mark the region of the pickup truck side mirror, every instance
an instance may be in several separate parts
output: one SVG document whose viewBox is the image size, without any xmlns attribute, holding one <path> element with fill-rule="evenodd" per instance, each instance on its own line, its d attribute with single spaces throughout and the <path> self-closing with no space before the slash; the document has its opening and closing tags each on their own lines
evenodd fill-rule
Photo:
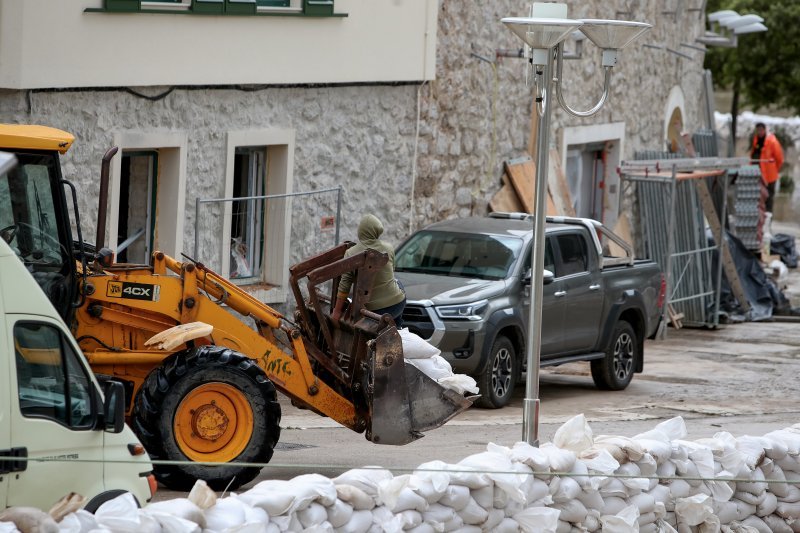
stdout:
<svg viewBox="0 0 800 533">
<path fill-rule="evenodd" d="M 104 431 L 112 433 L 120 433 L 124 429 L 125 419 L 125 394 L 124 385 L 117 381 L 109 381 L 105 383 L 105 395 L 103 419 L 104 427 Z"/>
<path fill-rule="evenodd" d="M 554 281 L 554 276 L 553 272 L 547 269 L 543 269 L 543 285 L 548 285 Z M 527 285 L 531 284 L 532 276 L 532 269 L 528 269 L 523 279 L 523 283 Z"/>
</svg>

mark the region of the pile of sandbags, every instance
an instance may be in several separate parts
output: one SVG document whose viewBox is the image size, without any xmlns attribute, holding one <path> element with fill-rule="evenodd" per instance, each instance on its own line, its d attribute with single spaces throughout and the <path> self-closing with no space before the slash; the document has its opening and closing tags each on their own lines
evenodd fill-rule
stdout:
<svg viewBox="0 0 800 533">
<path fill-rule="evenodd" d="M 406 328 L 398 330 L 402 340 L 403 352 L 406 364 L 412 365 L 445 388 L 451 389 L 460 394 L 469 393 L 477 395 L 479 391 L 475 379 L 467 375 L 454 373 L 448 361 L 442 357 L 439 349 Z"/>
<path fill-rule="evenodd" d="M 723 431 L 710 438 L 686 442 L 686 428 L 681 417 L 663 422 L 650 431 L 631 437 L 593 435 L 582 414 L 561 426 L 551 442 L 537 448 L 521 441 L 510 448 L 489 443 L 485 452 L 472 455 L 453 465 L 436 460 L 420 465 L 410 474 L 394 475 L 386 469 L 368 467 L 351 470 L 331 479 L 313 473 L 288 480 L 267 480 L 242 493 L 219 498 L 200 480 L 188 497 L 155 503 L 138 510 L 130 494 L 103 504 L 94 516 L 82 510 L 67 516 L 58 524 L 61 532 L 80 533 L 111 531 L 190 533 L 211 532 L 269 532 L 292 531 L 364 533 L 521 531 L 566 533 L 602 531 L 607 533 L 650 532 L 800 532 L 800 424 L 759 437 L 735 437 Z"/>
</svg>

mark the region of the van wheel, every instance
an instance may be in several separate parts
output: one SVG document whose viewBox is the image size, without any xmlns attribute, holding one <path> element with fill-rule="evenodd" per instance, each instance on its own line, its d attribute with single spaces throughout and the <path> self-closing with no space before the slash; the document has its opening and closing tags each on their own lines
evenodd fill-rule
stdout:
<svg viewBox="0 0 800 533">
<path fill-rule="evenodd" d="M 157 459 L 203 462 L 246 462 L 267 463 L 271 458 L 280 433 L 280 410 L 274 385 L 252 359 L 232 350 L 217 346 L 203 346 L 168 357 L 161 366 L 148 375 L 137 396 L 132 419 L 132 426 L 152 458 Z M 173 490 L 186 491 L 191 489 L 197 479 L 203 479 L 213 491 L 233 490 L 255 478 L 261 467 L 227 466 L 204 466 L 188 464 L 154 466 L 154 473 L 158 481 Z"/>
<path fill-rule="evenodd" d="M 616 325 L 604 358 L 591 361 L 591 371 L 594 382 L 599 389 L 606 390 L 624 390 L 631 381 L 634 373 L 635 362 L 639 356 L 636 334 L 631 324 L 621 319 Z"/>
<path fill-rule="evenodd" d="M 498 335 L 494 340 L 485 369 L 478 378 L 479 388 L 481 396 L 476 402 L 477 406 L 487 408 L 501 408 L 509 403 L 513 394 L 518 375 L 518 362 L 513 344 L 506 336 Z"/>
<path fill-rule="evenodd" d="M 93 498 L 84 506 L 83 510 L 93 514 L 98 510 L 100 506 L 109 501 L 116 498 L 121 495 L 126 494 L 128 491 L 117 489 L 104 492 L 97 495 Z M 137 508 L 141 508 L 141 505 L 134 495 L 133 499 L 136 503 Z"/>
</svg>

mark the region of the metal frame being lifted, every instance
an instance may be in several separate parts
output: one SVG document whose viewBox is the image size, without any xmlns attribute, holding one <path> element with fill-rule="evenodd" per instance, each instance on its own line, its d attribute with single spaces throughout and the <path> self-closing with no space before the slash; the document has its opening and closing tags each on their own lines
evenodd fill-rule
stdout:
<svg viewBox="0 0 800 533">
<path fill-rule="evenodd" d="M 665 317 L 671 316 L 670 307 L 683 316 L 683 324 L 695 326 L 718 327 L 719 321 L 720 291 L 723 267 L 733 292 L 744 308 L 749 307 L 722 233 L 727 207 L 728 172 L 749 164 L 748 158 L 728 158 L 707 157 L 699 158 L 656 159 L 624 161 L 618 170 L 624 187 L 634 185 L 639 208 L 639 223 L 644 239 L 644 252 L 661 265 L 666 275 L 667 289 L 663 312 Z M 710 180 L 717 186 L 720 176 L 722 184 L 722 202 L 720 215 L 715 209 L 708 186 Z M 706 221 L 712 230 L 715 242 L 710 245 L 706 236 Z M 714 252 L 721 258 L 712 269 Z"/>
</svg>

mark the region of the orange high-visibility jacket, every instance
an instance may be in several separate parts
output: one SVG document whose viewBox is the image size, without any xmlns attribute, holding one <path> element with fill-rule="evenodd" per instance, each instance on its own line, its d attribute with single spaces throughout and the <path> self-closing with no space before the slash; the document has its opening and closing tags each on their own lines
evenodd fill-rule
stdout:
<svg viewBox="0 0 800 533">
<path fill-rule="evenodd" d="M 760 165 L 762 177 L 767 184 L 777 181 L 779 177 L 779 171 L 784 161 L 784 156 L 782 148 L 776 136 L 772 133 L 768 133 L 765 139 L 760 158 Z M 755 149 L 758 137 L 754 135 L 751 149 Z"/>
</svg>

